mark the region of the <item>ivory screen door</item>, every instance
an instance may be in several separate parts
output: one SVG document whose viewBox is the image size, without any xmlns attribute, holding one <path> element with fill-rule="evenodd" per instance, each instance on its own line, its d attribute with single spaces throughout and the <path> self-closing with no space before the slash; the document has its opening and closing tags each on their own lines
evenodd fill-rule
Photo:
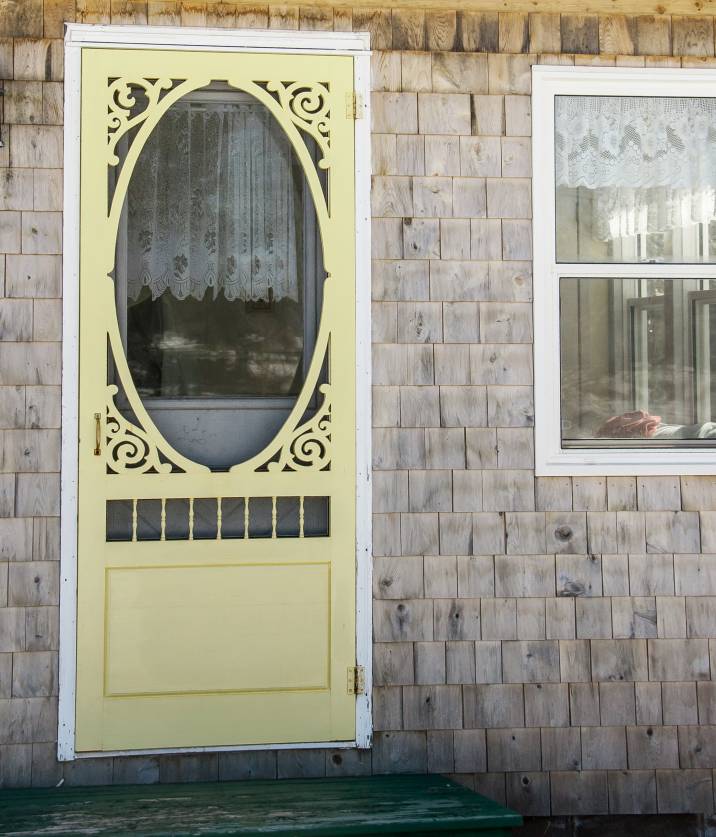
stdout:
<svg viewBox="0 0 716 837">
<path fill-rule="evenodd" d="M 356 319 L 355 60 L 351 54 L 84 46 L 81 52 L 78 449 L 75 751 L 89 752 L 356 741 L 356 732 L 356 525 Z"/>
</svg>

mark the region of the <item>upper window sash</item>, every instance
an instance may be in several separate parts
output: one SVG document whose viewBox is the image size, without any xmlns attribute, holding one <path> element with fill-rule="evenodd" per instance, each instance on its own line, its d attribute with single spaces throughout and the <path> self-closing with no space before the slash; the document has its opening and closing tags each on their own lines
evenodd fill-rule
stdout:
<svg viewBox="0 0 716 837">
<path fill-rule="evenodd" d="M 556 227 L 556 258 L 559 263 L 713 263 L 716 259 L 716 100 L 713 96 L 615 95 L 556 95 L 554 132 Z"/>
</svg>

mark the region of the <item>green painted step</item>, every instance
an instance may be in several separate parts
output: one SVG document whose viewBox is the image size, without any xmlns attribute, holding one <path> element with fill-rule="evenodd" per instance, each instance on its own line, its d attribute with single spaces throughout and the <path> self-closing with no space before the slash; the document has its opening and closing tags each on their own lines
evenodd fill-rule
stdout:
<svg viewBox="0 0 716 837">
<path fill-rule="evenodd" d="M 244 837 L 279 835 L 302 837 L 340 837 L 344 835 L 401 835 L 478 837 L 508 837 L 522 822 L 520 815 L 441 776 L 408 776 L 238 782 L 202 784 L 63 788 L 0 791 L 0 835 L 143 835 L 181 837 L 192 835 L 240 835 Z"/>
</svg>

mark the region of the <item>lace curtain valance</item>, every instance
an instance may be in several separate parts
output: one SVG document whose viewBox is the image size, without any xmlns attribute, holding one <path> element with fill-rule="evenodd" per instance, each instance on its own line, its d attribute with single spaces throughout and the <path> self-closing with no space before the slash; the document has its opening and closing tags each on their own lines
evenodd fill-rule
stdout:
<svg viewBox="0 0 716 837">
<path fill-rule="evenodd" d="M 598 238 L 606 240 L 638 233 L 662 231 L 716 219 L 716 98 L 661 97 L 558 96 L 555 106 L 556 187 L 592 190 L 593 196 L 594 231 Z"/>
<path fill-rule="evenodd" d="M 301 169 L 284 134 L 269 112 L 259 103 L 181 102 L 169 109 L 144 146 L 131 179 L 128 195 L 127 232 L 127 278 L 129 299 L 136 299 L 146 286 L 154 299 L 167 291 L 177 298 L 203 298 L 207 292 L 234 300 L 252 301 L 289 298 L 298 301 L 302 226 Z"/>
</svg>

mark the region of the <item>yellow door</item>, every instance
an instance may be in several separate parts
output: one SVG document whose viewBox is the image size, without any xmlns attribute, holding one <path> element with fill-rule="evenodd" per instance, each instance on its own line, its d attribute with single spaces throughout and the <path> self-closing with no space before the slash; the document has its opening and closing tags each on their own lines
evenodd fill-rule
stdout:
<svg viewBox="0 0 716 837">
<path fill-rule="evenodd" d="M 355 272 L 354 126 L 350 112 L 355 70 L 350 56 L 86 48 L 82 55 L 79 465 L 76 751 L 96 751 L 354 740 L 355 698 L 346 687 L 347 670 L 355 664 Z"/>
</svg>

